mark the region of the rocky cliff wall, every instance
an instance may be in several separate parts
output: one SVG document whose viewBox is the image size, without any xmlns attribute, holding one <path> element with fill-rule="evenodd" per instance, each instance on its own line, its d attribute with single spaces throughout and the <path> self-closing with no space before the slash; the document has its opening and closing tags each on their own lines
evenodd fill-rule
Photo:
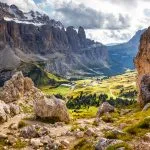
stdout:
<svg viewBox="0 0 150 150">
<path fill-rule="evenodd" d="M 138 73 L 137 79 L 137 83 L 139 91 L 139 97 L 138 99 L 140 103 L 142 106 L 149 102 L 150 102 L 150 96 L 149 98 L 150 92 L 150 85 L 148 77 L 150 74 L 150 28 L 148 28 L 141 37 L 139 49 L 138 53 L 135 59 L 135 63 Z"/>
</svg>

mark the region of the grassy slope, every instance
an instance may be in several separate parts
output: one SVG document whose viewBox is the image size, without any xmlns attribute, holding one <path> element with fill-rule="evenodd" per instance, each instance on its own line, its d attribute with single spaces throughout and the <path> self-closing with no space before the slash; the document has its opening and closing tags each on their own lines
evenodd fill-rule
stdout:
<svg viewBox="0 0 150 150">
<path fill-rule="evenodd" d="M 21 70 L 25 76 L 27 76 L 31 78 L 32 78 L 32 79 L 37 86 L 47 86 L 45 85 L 53 86 L 60 85 L 62 83 L 69 82 L 65 79 L 63 79 L 63 78 L 52 74 L 44 70 L 44 64 L 42 62 L 32 63 L 33 62 L 28 63 L 22 62 L 22 63 L 18 69 L 16 70 Z"/>
<path fill-rule="evenodd" d="M 96 79 L 82 80 L 76 82 L 76 85 L 74 89 L 69 95 L 70 96 L 76 97 L 79 96 L 82 91 L 86 94 L 104 94 L 102 93 L 109 95 L 107 96 L 115 98 L 118 97 L 121 91 L 126 92 L 134 90 L 136 90 L 136 81 L 135 83 L 136 76 L 136 72 L 128 72 L 130 73 L 125 73 L 125 74 L 112 77 L 108 78 L 110 79 L 105 79 L 101 81 L 97 81 Z"/>
<path fill-rule="evenodd" d="M 50 88 L 47 86 L 43 86 L 42 88 L 43 92 L 50 95 L 53 94 L 61 94 L 66 97 L 75 97 L 79 96 L 82 91 L 86 94 L 95 94 L 93 93 L 99 94 L 104 93 L 108 95 L 110 97 L 114 97 L 114 98 L 118 97 L 121 90 L 122 90 L 125 92 L 129 91 L 136 90 L 136 72 L 129 72 L 122 75 L 115 76 L 108 79 L 103 79 L 105 80 L 100 81 L 95 78 L 91 79 L 88 79 L 76 81 L 76 85 L 72 88 L 67 87 L 63 86 L 60 86 L 56 88 Z"/>
</svg>

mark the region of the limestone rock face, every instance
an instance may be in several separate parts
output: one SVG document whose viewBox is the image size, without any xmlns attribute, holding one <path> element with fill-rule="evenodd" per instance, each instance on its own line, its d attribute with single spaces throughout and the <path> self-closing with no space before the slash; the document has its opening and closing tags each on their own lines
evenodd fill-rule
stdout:
<svg viewBox="0 0 150 150">
<path fill-rule="evenodd" d="M 150 102 L 150 99 L 149 94 L 150 96 L 149 86 L 148 88 L 150 81 L 148 76 L 150 75 L 150 39 L 149 41 L 150 35 L 150 28 L 148 28 L 141 37 L 139 49 L 139 51 L 135 59 L 135 64 L 138 72 L 137 83 L 139 90 L 139 96 L 138 100 L 141 105 L 142 106 L 143 106 L 147 103 Z"/>
<path fill-rule="evenodd" d="M 97 67 L 101 70 L 108 69 L 108 65 L 107 61 L 108 57 L 107 50 L 106 46 L 94 41 L 87 38 L 83 27 L 79 27 L 78 32 L 72 27 L 68 27 L 65 30 L 64 27 L 59 21 L 52 20 L 46 15 L 31 11 L 32 12 L 25 13 L 18 9 L 15 5 L 9 6 L 0 2 L 0 84 L 3 85 L 3 83 L 11 77 L 13 71 L 17 68 L 23 71 L 24 68 L 20 68 L 20 64 L 22 67 L 22 62 L 44 62 L 46 70 L 50 71 L 52 73 L 57 74 L 68 77 L 76 75 L 97 74 Z"/>
<path fill-rule="evenodd" d="M 98 112 L 97 113 L 98 118 L 99 117 L 103 115 L 105 113 L 113 112 L 115 108 L 107 102 L 104 102 L 104 104 L 103 102 L 99 108 Z"/>
<path fill-rule="evenodd" d="M 69 115 L 65 102 L 63 100 L 55 98 L 54 96 L 50 98 L 43 97 L 43 95 L 39 96 L 38 95 L 37 99 L 34 100 L 34 106 L 35 112 L 37 117 L 39 117 L 43 119 L 52 119 L 58 121 L 60 121 L 68 123 L 70 119 L 69 120 Z"/>
</svg>

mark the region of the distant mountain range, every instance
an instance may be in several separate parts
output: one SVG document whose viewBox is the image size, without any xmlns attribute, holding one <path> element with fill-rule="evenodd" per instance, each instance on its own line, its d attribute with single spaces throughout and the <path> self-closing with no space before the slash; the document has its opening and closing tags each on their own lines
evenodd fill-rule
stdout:
<svg viewBox="0 0 150 150">
<path fill-rule="evenodd" d="M 27 13 L 21 11 L 14 5 L 9 6 L 3 3 L 0 3 L 0 84 L 3 84 L 4 81 L 9 79 L 12 74 L 17 70 L 21 70 L 26 75 L 31 75 L 32 77 L 32 72 L 36 73 L 36 69 L 39 71 L 39 68 L 43 68 L 40 71 L 50 72 L 57 75 L 62 76 L 66 78 L 78 78 L 88 76 L 111 75 L 113 75 L 124 72 L 127 68 L 133 69 L 133 59 L 138 49 L 139 41 L 140 37 L 144 30 L 138 31 L 134 37 L 130 41 L 126 43 L 112 46 L 106 46 L 101 43 L 91 40 L 86 38 L 86 35 L 83 27 L 79 27 L 78 31 L 75 30 L 73 26 L 70 26 L 65 29 L 62 23 L 49 18 L 47 15 L 36 12 L 31 11 Z M 40 72 L 41 76 L 45 73 Z M 34 67 L 30 67 L 34 65 L 35 63 Z M 37 65 L 39 66 L 37 69 Z"/>
<path fill-rule="evenodd" d="M 136 33 L 128 42 L 112 46 L 107 46 L 109 57 L 109 62 L 108 62 L 110 66 L 109 69 L 111 70 L 107 73 L 110 75 L 115 75 L 121 73 L 122 73 L 128 69 L 134 69 L 135 67 L 133 61 L 133 60 L 136 55 L 138 51 L 139 43 L 141 35 L 143 34 L 146 29 L 144 29 L 136 32 Z"/>
</svg>

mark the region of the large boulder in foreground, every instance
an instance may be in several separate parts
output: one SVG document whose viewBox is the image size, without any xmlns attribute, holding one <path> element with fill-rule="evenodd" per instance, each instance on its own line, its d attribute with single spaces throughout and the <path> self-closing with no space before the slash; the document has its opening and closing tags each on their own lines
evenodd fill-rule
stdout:
<svg viewBox="0 0 150 150">
<path fill-rule="evenodd" d="M 137 79 L 137 83 L 139 91 L 139 95 L 138 100 L 142 107 L 147 103 L 150 102 L 149 95 L 150 92 L 147 87 L 148 87 L 149 83 L 150 82 L 148 78 L 149 78 L 148 75 L 150 75 L 150 26 L 144 33 L 141 37 L 139 49 L 138 53 L 135 59 L 135 63 L 138 74 Z M 148 83 L 144 82 L 147 81 L 148 81 Z"/>
<path fill-rule="evenodd" d="M 37 95 L 37 97 L 34 101 L 34 106 L 35 112 L 37 117 L 41 117 L 40 118 L 45 120 L 45 118 L 48 122 L 48 120 L 51 121 L 51 120 L 56 121 L 60 121 L 68 123 L 70 121 L 69 116 L 68 110 L 67 109 L 66 104 L 63 100 L 55 98 L 54 96 L 50 98 L 45 97 L 45 96 L 43 97 L 42 93 L 41 95 Z"/>
<path fill-rule="evenodd" d="M 105 102 L 101 104 L 99 108 L 97 113 L 97 117 L 99 117 L 106 113 L 113 112 L 114 112 L 115 108 L 107 102 Z"/>
</svg>

